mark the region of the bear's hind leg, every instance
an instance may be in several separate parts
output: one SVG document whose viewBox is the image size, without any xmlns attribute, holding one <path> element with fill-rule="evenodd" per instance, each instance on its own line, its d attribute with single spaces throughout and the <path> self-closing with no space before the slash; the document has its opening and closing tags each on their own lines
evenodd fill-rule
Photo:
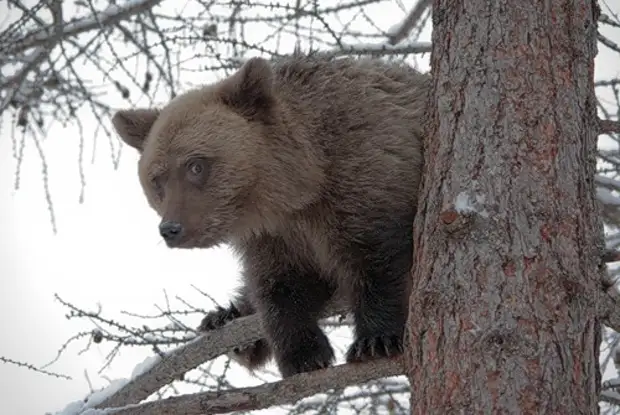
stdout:
<svg viewBox="0 0 620 415">
<path fill-rule="evenodd" d="M 391 281 L 387 283 L 376 278 L 367 282 L 366 286 L 359 295 L 359 300 L 353 308 L 355 327 L 354 341 L 346 353 L 346 362 L 360 362 L 383 357 L 392 357 L 403 353 L 403 340 L 406 317 L 406 308 L 398 297 L 404 297 L 396 290 L 400 285 Z"/>
<path fill-rule="evenodd" d="M 384 357 L 390 357 L 402 354 L 405 325 L 407 318 L 410 280 L 409 275 L 413 260 L 412 239 L 412 222 L 406 221 L 399 223 L 389 222 L 376 229 L 381 229 L 368 238 L 366 244 L 360 248 L 363 254 L 363 262 L 358 269 L 357 279 L 351 282 L 352 290 L 352 308 L 355 325 L 355 339 L 346 354 L 346 362 L 359 362 Z"/>
</svg>

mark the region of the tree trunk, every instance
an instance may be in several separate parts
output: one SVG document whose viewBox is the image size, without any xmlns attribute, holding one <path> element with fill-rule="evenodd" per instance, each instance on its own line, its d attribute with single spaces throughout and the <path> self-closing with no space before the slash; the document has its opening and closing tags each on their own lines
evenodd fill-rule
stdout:
<svg viewBox="0 0 620 415">
<path fill-rule="evenodd" d="M 601 273 L 602 226 L 595 200 L 594 174 L 597 136 L 593 70 L 596 42 L 597 3 L 590 0 L 539 1 L 433 0 L 432 72 L 434 81 L 429 118 L 425 174 L 415 232 L 415 258 L 409 325 L 408 376 L 412 386 L 411 405 L 413 414 L 486 413 L 598 414 L 600 328 L 595 311 Z"/>
</svg>

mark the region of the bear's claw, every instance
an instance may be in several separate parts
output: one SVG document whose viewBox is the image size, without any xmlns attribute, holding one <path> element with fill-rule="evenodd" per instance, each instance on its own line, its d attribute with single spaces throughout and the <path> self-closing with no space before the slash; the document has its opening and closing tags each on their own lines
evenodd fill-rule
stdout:
<svg viewBox="0 0 620 415">
<path fill-rule="evenodd" d="M 403 337 L 399 335 L 380 335 L 376 336 L 361 337 L 355 340 L 353 344 L 349 348 L 346 355 L 346 361 L 349 363 L 366 361 L 384 357 L 393 357 L 403 353 Z"/>
<path fill-rule="evenodd" d="M 214 330 L 223 326 L 227 323 L 241 316 L 241 314 L 234 304 L 231 303 L 228 308 L 224 308 L 219 306 L 214 310 L 207 313 L 198 327 L 197 330 L 202 332 L 207 331 Z"/>
</svg>

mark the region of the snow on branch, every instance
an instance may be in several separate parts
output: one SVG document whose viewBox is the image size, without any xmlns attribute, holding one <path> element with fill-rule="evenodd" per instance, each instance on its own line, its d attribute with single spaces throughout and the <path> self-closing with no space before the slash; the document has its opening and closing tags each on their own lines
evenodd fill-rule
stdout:
<svg viewBox="0 0 620 415">
<path fill-rule="evenodd" d="M 344 364 L 321 370 L 296 375 L 280 381 L 268 383 L 253 387 L 235 389 L 216 392 L 206 392 L 177 396 L 136 405 L 129 405 L 118 408 L 107 408 L 103 411 L 86 411 L 82 415 L 94 415 L 99 413 L 109 415 L 158 415 L 182 413 L 188 415 L 214 414 L 263 409 L 270 407 L 294 403 L 302 398 L 335 389 L 341 389 L 351 385 L 358 385 L 375 379 L 401 375 L 404 371 L 403 358 L 377 360 L 359 364 Z"/>
</svg>

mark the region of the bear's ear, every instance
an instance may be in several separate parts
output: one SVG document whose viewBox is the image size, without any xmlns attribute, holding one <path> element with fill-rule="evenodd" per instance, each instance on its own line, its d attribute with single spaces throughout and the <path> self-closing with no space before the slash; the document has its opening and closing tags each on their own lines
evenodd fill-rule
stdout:
<svg viewBox="0 0 620 415">
<path fill-rule="evenodd" d="M 144 109 L 119 110 L 112 118 L 112 124 L 121 138 L 125 143 L 141 152 L 143 149 L 144 142 L 152 126 L 160 114 L 158 109 Z"/>
<path fill-rule="evenodd" d="M 233 75 L 224 82 L 220 91 L 220 97 L 225 104 L 248 118 L 262 117 L 267 116 L 275 102 L 273 87 L 274 76 L 270 64 L 266 59 L 255 57 L 250 59 Z"/>
</svg>

